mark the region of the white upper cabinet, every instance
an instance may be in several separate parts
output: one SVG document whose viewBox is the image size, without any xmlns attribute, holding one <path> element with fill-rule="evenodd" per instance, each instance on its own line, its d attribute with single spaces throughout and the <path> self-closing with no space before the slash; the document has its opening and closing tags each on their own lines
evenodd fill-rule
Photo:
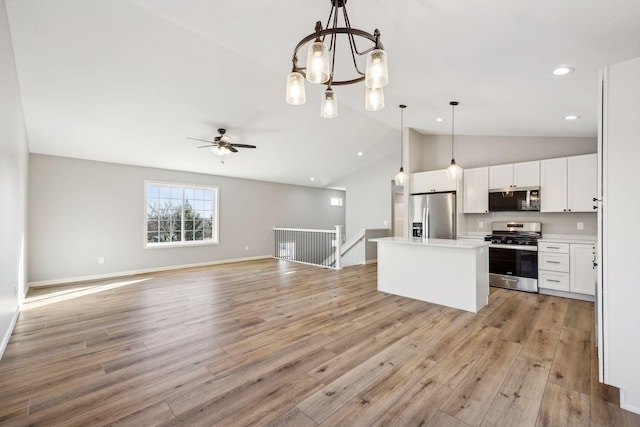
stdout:
<svg viewBox="0 0 640 427">
<path fill-rule="evenodd" d="M 435 192 L 456 191 L 457 180 L 448 180 L 446 170 L 441 170 L 413 173 L 411 175 L 411 193 L 428 193 Z"/>
<path fill-rule="evenodd" d="M 597 154 L 590 154 L 563 158 L 544 160 L 540 162 L 541 177 L 540 194 L 542 212 L 593 212 L 594 200 L 597 194 Z"/>
<path fill-rule="evenodd" d="M 540 184 L 540 162 L 537 161 L 519 163 L 494 166 L 489 167 L 489 189 L 493 190 L 497 189 L 512 188 L 517 187 L 521 188 L 526 187 L 538 187 Z"/>
<path fill-rule="evenodd" d="M 578 212 L 594 212 L 595 204 L 594 199 L 597 195 L 597 154 L 589 154 L 591 155 L 574 156 L 568 158 L 568 200 L 567 202 L 569 211 Z"/>
<path fill-rule="evenodd" d="M 489 177 L 489 167 L 480 167 L 482 168 L 466 169 L 464 171 L 463 213 L 488 213 L 488 199 Z"/>
<path fill-rule="evenodd" d="M 540 204 L 541 212 L 567 212 L 567 158 L 558 158 L 556 159 L 542 160 L 540 163 L 541 176 L 540 193 Z"/>
</svg>

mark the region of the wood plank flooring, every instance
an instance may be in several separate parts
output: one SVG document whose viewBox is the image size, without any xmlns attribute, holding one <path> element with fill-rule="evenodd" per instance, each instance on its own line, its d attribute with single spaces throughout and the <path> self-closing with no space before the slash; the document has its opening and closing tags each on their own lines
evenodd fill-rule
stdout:
<svg viewBox="0 0 640 427">
<path fill-rule="evenodd" d="M 100 425 L 129 426 L 379 426 L 640 426 L 640 416 L 620 409 L 617 390 L 597 382 L 597 354 L 593 338 L 593 303 L 492 288 L 489 305 L 476 314 L 376 292 L 376 265 L 350 267 L 337 271 L 269 259 L 31 290 L 0 365 L 0 424 L 14 426 L 87 426 Z"/>
</svg>

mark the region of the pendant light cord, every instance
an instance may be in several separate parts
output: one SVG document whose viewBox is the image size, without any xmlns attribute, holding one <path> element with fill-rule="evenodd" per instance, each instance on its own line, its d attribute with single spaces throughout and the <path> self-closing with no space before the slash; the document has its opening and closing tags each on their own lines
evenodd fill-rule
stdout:
<svg viewBox="0 0 640 427">
<path fill-rule="evenodd" d="M 401 130 L 400 128 L 401 134 L 401 169 L 403 166 L 403 139 L 404 119 L 403 121 L 404 113 L 404 108 L 406 108 L 406 105 L 400 105 L 401 113 Z"/>
<path fill-rule="evenodd" d="M 460 103 L 456 101 L 451 101 L 450 104 L 452 107 L 452 124 L 451 141 L 452 139 L 451 148 L 451 154 L 452 162 L 454 159 L 454 133 L 455 113 L 455 107 Z"/>
</svg>

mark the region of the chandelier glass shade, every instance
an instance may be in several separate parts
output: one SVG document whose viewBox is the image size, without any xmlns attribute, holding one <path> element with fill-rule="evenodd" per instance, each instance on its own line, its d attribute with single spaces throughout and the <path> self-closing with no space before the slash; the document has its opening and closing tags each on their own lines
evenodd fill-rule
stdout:
<svg viewBox="0 0 640 427">
<path fill-rule="evenodd" d="M 325 84 L 327 87 L 322 100 L 321 117 L 337 117 L 336 97 L 331 86 L 346 85 L 365 81 L 365 107 L 367 111 L 376 111 L 384 108 L 384 97 L 383 88 L 389 83 L 387 59 L 387 55 L 380 40 L 380 32 L 376 29 L 373 34 L 351 27 L 346 8 L 346 0 L 331 0 L 332 7 L 325 28 L 320 21 L 316 22 L 315 31 L 302 39 L 295 47 L 292 59 L 293 66 L 291 72 L 287 77 L 286 102 L 293 105 L 302 105 L 306 102 L 304 79 L 315 84 Z M 351 63 L 351 72 L 345 71 L 348 67 L 337 67 L 336 52 L 339 44 L 346 57 L 350 54 L 352 61 L 344 61 Z M 308 44 L 305 68 L 298 66 L 298 55 Z M 331 101 L 335 106 L 330 115 L 325 108 L 327 101 Z M 361 56 L 366 56 L 364 72 L 361 69 Z M 369 47 L 361 51 L 357 44 L 367 43 Z M 335 74 L 339 68 L 340 78 Z M 345 41 L 338 44 L 338 40 Z M 333 96 L 328 97 L 327 93 Z"/>
<path fill-rule="evenodd" d="M 293 72 L 288 75 L 287 79 L 286 98 L 287 103 L 294 105 L 301 105 L 306 102 L 306 98 L 304 82 L 304 77 L 301 73 L 297 72 Z"/>
</svg>

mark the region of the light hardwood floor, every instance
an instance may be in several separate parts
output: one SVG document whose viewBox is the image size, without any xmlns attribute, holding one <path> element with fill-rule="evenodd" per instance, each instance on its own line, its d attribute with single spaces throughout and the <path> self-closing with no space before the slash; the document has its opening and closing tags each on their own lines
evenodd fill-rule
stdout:
<svg viewBox="0 0 640 427">
<path fill-rule="evenodd" d="M 73 426 L 118 425 L 143 426 L 162 425 L 209 426 L 213 425 L 326 426 L 640 426 L 640 416 L 618 408 L 617 389 L 597 383 L 597 354 L 593 342 L 593 303 L 492 288 L 489 305 L 476 314 L 376 292 L 376 265 L 352 267 L 335 271 L 270 259 L 31 290 L 0 366 L 0 423 L 8 425 L 58 425 Z"/>
</svg>

